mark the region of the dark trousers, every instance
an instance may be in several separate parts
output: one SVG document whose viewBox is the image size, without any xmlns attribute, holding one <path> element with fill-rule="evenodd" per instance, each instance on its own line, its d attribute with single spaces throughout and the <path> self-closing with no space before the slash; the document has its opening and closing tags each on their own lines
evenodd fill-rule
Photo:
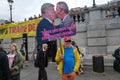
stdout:
<svg viewBox="0 0 120 80">
<path fill-rule="evenodd" d="M 39 71 L 38 80 L 47 80 L 47 73 L 45 69 L 46 68 L 39 68 Z"/>
<path fill-rule="evenodd" d="M 115 60 L 113 64 L 113 67 L 115 71 L 120 72 L 120 61 L 119 60 Z"/>
<path fill-rule="evenodd" d="M 20 80 L 20 74 L 16 74 L 18 75 L 13 75 L 11 76 L 11 80 Z"/>
</svg>

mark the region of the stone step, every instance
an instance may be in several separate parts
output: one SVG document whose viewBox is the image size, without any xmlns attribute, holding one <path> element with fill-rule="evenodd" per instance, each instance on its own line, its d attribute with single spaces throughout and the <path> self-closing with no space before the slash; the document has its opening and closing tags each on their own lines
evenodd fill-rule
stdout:
<svg viewBox="0 0 120 80">
<path fill-rule="evenodd" d="M 114 62 L 114 57 L 112 57 L 112 55 L 102 55 L 104 60 L 104 66 L 113 66 L 113 62 Z M 93 59 L 92 58 L 93 56 L 99 56 L 99 55 L 92 55 L 90 54 L 90 55 L 85 56 L 83 63 L 84 65 L 93 65 Z M 101 55 L 100 55 L 101 56 Z"/>
</svg>

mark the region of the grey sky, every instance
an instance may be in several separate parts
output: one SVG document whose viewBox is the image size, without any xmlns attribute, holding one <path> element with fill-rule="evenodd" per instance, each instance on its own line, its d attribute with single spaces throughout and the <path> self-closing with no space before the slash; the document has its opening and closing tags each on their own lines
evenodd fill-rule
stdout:
<svg viewBox="0 0 120 80">
<path fill-rule="evenodd" d="M 42 14 L 40 12 L 41 5 L 45 3 L 51 3 L 55 5 L 58 1 L 63 1 L 61 0 L 12 0 L 14 1 L 13 6 L 13 21 L 19 22 L 17 21 L 23 21 L 26 17 L 27 19 L 31 16 L 35 16 L 34 15 L 38 16 L 38 14 Z M 9 20 L 10 16 L 9 7 L 7 0 L 0 0 L 0 19 L 2 19 Z M 93 2 L 93 0 L 62 0 L 65 1 L 67 3 L 70 8 L 78 7 L 82 7 L 85 6 L 83 5 L 92 6 Z M 108 2 L 109 1 L 111 0 L 95 0 L 97 5 L 103 4 Z"/>
</svg>

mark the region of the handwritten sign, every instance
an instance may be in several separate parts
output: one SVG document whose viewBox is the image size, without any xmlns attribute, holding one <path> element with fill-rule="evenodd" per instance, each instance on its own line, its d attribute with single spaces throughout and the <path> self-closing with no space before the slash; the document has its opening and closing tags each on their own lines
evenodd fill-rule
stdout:
<svg viewBox="0 0 120 80">
<path fill-rule="evenodd" d="M 75 24 L 71 24 L 70 26 L 63 27 L 52 29 L 54 30 L 47 30 L 41 31 L 42 35 L 42 39 L 43 41 L 46 40 L 50 40 L 55 39 L 66 36 L 75 35 L 76 33 L 76 25 Z"/>
</svg>

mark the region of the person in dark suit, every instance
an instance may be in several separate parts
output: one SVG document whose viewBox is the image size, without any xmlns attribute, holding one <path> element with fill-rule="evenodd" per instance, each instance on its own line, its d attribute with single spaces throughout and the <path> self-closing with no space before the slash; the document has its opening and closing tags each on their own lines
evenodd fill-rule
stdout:
<svg viewBox="0 0 120 80">
<path fill-rule="evenodd" d="M 46 33 L 43 33 L 43 30 L 45 32 L 47 30 L 53 30 L 54 28 L 53 24 L 51 23 L 53 23 L 55 18 L 56 18 L 56 14 L 54 9 L 54 5 L 50 3 L 44 3 L 41 8 L 41 13 L 43 18 L 42 19 L 38 24 L 36 31 L 36 35 L 37 47 L 37 54 L 42 54 L 42 52 L 41 52 L 43 48 L 42 49 L 42 44 L 46 43 L 51 43 L 51 44 L 55 41 L 49 39 L 45 40 L 42 38 L 45 36 L 50 37 L 48 36 L 52 34 L 48 33 L 50 34 Z M 41 67 L 39 67 L 39 76 L 38 80 L 41 80 L 42 78 L 40 76 L 43 74 L 41 70 Z M 46 79 L 45 75 L 43 75 L 44 77 L 43 78 L 43 80 L 47 80 L 47 77 Z M 44 73 L 45 74 L 46 71 L 43 69 L 42 69 Z M 53 50 L 49 50 L 46 52 L 51 53 L 49 52 Z M 49 47 L 54 46 L 52 45 L 50 45 L 48 44 Z M 52 48 L 48 48 L 50 49 Z M 44 68 L 44 65 L 43 66 Z"/>
<path fill-rule="evenodd" d="M 41 21 L 39 23 L 36 30 L 36 35 L 37 45 L 37 49 L 40 49 L 42 44 L 48 41 L 51 41 L 47 39 L 48 40 L 42 40 L 42 37 L 51 35 L 46 33 L 47 34 L 43 33 L 45 34 L 41 33 L 46 30 L 50 30 L 54 29 L 54 27 L 52 23 L 53 23 L 55 18 L 56 18 L 55 10 L 54 9 L 54 5 L 50 3 L 46 3 L 42 5 L 41 9 L 42 17 L 43 17 Z"/>
<path fill-rule="evenodd" d="M 74 24 L 74 21 L 71 15 L 70 16 L 68 5 L 64 2 L 58 2 L 56 6 L 56 13 L 58 17 L 62 20 L 63 27 L 66 26 L 70 26 L 73 22 Z"/>
<path fill-rule="evenodd" d="M 8 59 L 7 54 L 6 54 L 4 49 L 3 49 L 0 41 L 0 80 L 10 80 L 10 73 Z"/>
<path fill-rule="evenodd" d="M 35 66 L 39 68 L 39 71 L 38 80 L 47 80 L 47 74 L 45 68 L 46 67 L 48 66 L 48 59 L 47 52 L 48 46 L 45 42 L 43 45 L 42 43 L 42 48 L 43 49 L 39 50 L 39 52 L 36 57 L 35 64 Z"/>
</svg>

